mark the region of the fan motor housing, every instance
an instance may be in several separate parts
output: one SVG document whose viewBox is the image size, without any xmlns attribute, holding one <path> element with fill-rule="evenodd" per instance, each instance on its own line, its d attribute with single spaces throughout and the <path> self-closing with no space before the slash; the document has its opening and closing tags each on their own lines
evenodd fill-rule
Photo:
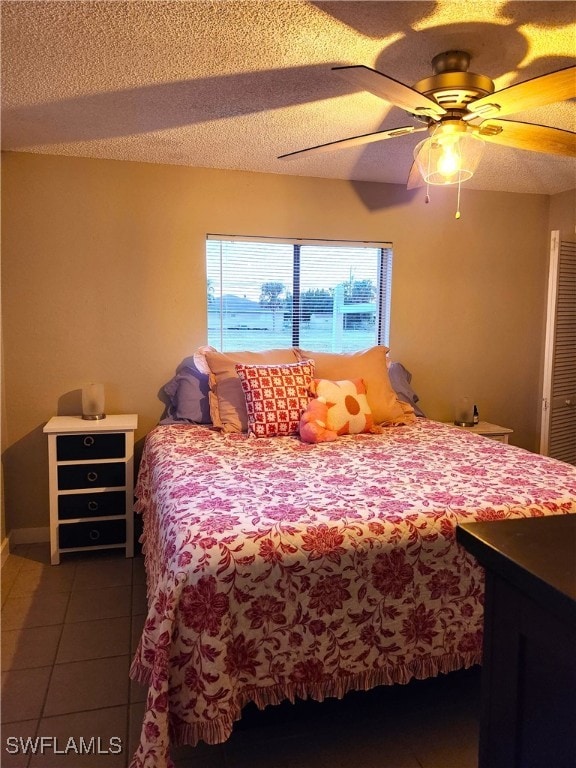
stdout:
<svg viewBox="0 0 576 768">
<path fill-rule="evenodd" d="M 434 75 L 419 81 L 413 86 L 415 90 L 432 99 L 445 109 L 460 109 L 465 110 L 470 103 L 494 92 L 495 88 L 492 80 L 486 76 L 467 72 L 453 71 Z"/>
</svg>

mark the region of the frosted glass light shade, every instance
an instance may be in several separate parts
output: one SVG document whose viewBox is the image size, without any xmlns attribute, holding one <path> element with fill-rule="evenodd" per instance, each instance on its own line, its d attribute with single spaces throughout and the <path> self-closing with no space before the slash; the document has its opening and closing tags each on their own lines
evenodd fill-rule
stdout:
<svg viewBox="0 0 576 768">
<path fill-rule="evenodd" d="M 465 181 L 472 177 L 478 166 L 484 149 L 484 140 L 469 133 L 461 132 L 440 132 L 419 143 L 414 150 L 414 159 L 422 177 L 428 184 L 437 185 L 446 185 L 460 183 Z"/>
<path fill-rule="evenodd" d="M 104 387 L 102 383 L 89 382 L 83 385 L 82 392 L 82 419 L 95 420 L 105 418 L 104 406 L 105 402 Z"/>
</svg>

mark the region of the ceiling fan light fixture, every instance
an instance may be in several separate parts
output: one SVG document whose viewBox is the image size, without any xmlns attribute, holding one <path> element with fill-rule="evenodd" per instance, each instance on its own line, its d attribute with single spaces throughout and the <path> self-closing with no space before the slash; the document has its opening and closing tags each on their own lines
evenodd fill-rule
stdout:
<svg viewBox="0 0 576 768">
<path fill-rule="evenodd" d="M 414 150 L 414 159 L 422 177 L 427 184 L 438 185 L 447 185 L 461 183 L 471 178 L 477 169 L 484 149 L 484 141 L 477 136 L 465 131 L 442 130 L 442 126 L 438 131 L 417 145 Z"/>
</svg>

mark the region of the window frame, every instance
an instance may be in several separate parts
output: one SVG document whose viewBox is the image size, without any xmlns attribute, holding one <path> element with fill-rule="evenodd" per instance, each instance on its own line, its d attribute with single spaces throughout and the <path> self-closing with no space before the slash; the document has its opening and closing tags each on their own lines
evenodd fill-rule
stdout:
<svg viewBox="0 0 576 768">
<path fill-rule="evenodd" d="M 378 250 L 377 258 L 375 307 L 376 311 L 374 344 L 382 346 L 389 346 L 391 307 L 393 244 L 389 241 L 374 242 L 368 241 L 315 239 L 303 238 L 284 238 L 265 236 L 249 236 L 208 233 L 206 237 L 205 257 L 206 265 L 206 280 L 207 288 L 210 277 L 208 273 L 208 243 L 212 241 L 221 242 L 232 242 L 291 245 L 292 249 L 292 277 L 291 294 L 292 298 L 291 317 L 291 332 L 292 346 L 300 346 L 300 329 L 302 324 L 301 287 L 301 252 L 303 247 L 310 246 L 333 248 L 370 248 Z M 223 298 L 221 289 L 220 301 L 220 350 L 225 351 L 225 339 L 222 319 L 224 315 Z M 220 260 L 220 288 L 222 289 L 223 264 L 221 251 Z M 211 305 L 207 305 L 207 319 Z"/>
</svg>

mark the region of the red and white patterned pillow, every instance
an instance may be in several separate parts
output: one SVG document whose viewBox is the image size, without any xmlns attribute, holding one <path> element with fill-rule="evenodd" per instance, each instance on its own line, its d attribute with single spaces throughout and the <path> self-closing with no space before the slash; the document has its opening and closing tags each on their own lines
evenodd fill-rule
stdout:
<svg viewBox="0 0 576 768">
<path fill-rule="evenodd" d="M 248 417 L 248 431 L 258 437 L 270 437 L 297 434 L 301 415 L 306 408 L 310 399 L 309 389 L 314 375 L 314 363 L 310 360 L 292 364 L 264 365 L 236 364 L 236 372 L 240 379 L 245 398 Z"/>
</svg>

